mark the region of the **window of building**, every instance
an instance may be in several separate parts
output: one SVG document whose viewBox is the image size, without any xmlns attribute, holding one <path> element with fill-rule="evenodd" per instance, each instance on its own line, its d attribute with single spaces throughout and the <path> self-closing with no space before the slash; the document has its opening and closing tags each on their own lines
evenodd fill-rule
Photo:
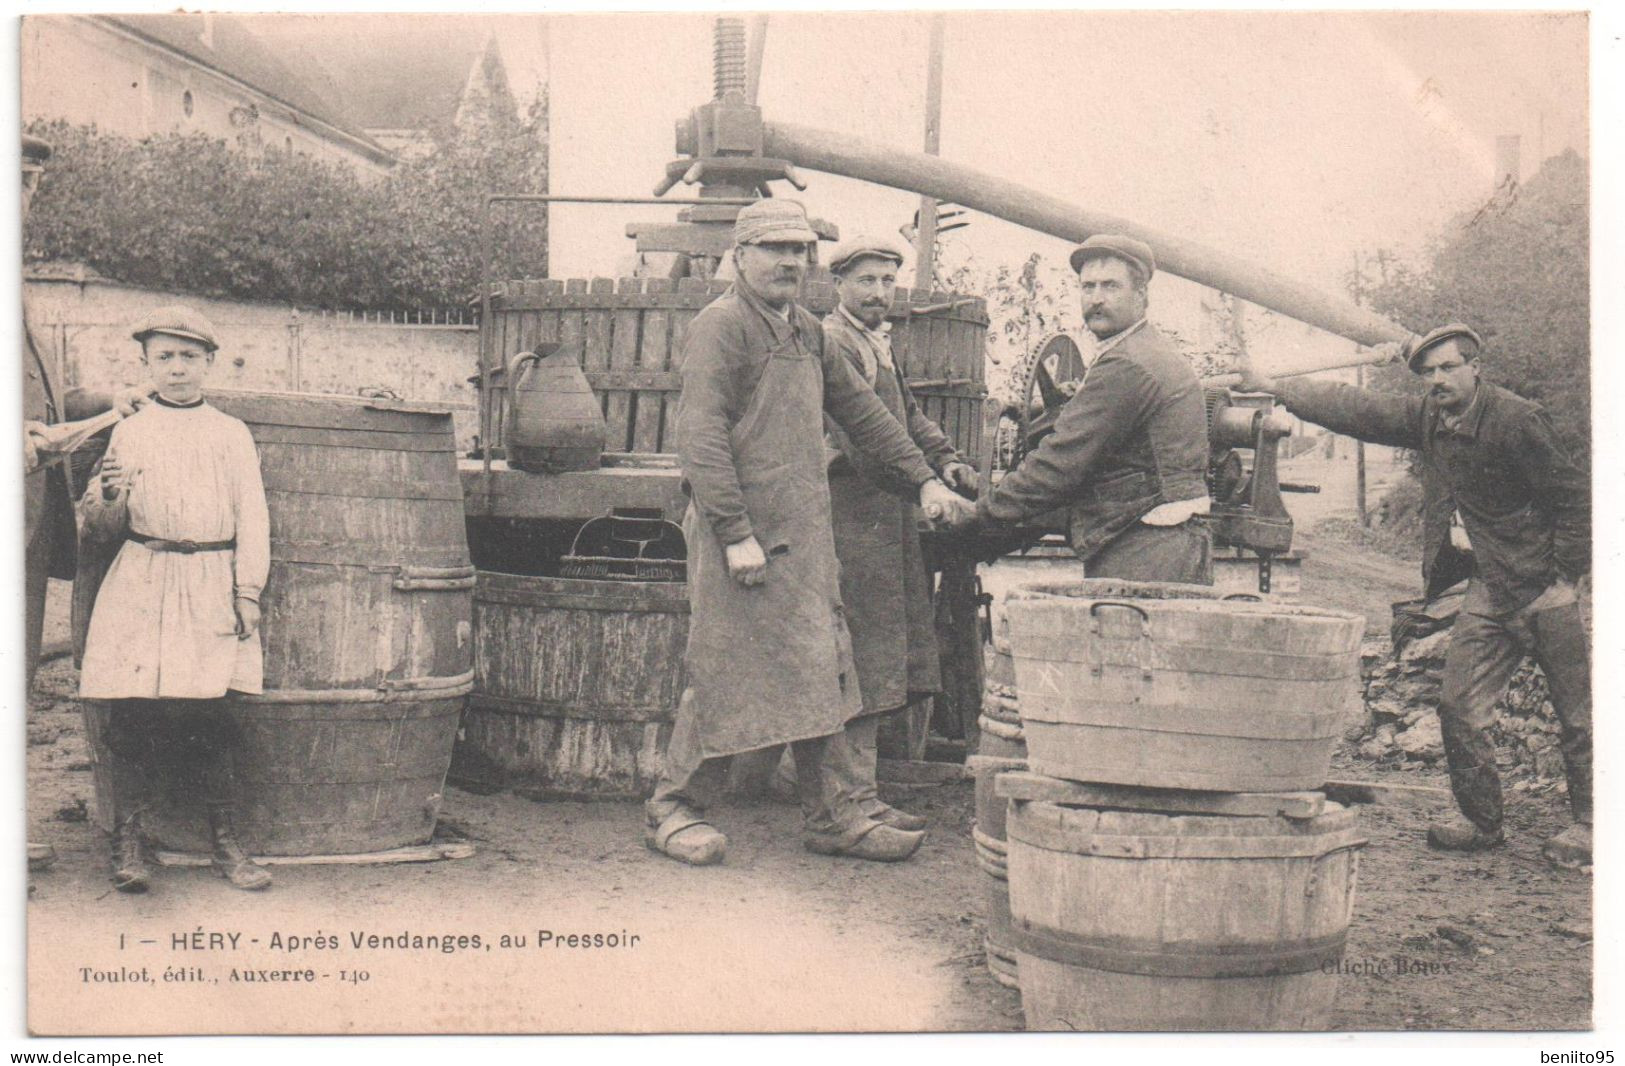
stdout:
<svg viewBox="0 0 1625 1066">
<path fill-rule="evenodd" d="M 182 101 L 184 115 L 188 118 L 192 118 L 194 111 L 194 101 L 193 94 L 188 90 L 183 92 Z"/>
</svg>

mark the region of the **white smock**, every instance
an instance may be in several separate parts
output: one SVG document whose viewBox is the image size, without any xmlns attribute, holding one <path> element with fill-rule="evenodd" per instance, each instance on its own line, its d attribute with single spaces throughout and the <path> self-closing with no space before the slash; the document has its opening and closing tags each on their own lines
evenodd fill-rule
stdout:
<svg viewBox="0 0 1625 1066">
<path fill-rule="evenodd" d="M 237 639 L 234 600 L 238 594 L 259 601 L 269 568 L 269 522 L 258 457 L 246 424 L 205 404 L 182 408 L 153 402 L 115 426 L 108 451 L 132 478 L 128 492 L 129 531 L 151 538 L 211 542 L 235 540 L 235 549 L 191 553 L 156 551 L 131 539 L 123 544 L 100 588 L 88 627 L 79 691 L 83 698 L 218 698 L 230 690 L 254 694 L 263 691 L 263 656 L 259 632 L 247 640 Z M 91 482 L 83 504 L 87 528 L 105 522 L 118 505 L 103 501 L 99 479 Z"/>
</svg>

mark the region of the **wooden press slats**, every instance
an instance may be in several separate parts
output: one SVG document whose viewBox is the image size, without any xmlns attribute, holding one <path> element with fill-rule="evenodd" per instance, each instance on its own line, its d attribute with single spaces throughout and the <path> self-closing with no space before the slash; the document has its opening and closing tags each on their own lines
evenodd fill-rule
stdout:
<svg viewBox="0 0 1625 1066">
<path fill-rule="evenodd" d="M 663 306 L 646 310 L 642 314 L 641 341 L 638 352 L 638 366 L 648 370 L 665 370 L 670 364 L 670 304 L 668 300 Z M 638 395 L 638 424 L 634 431 L 640 431 L 645 442 L 653 438 L 653 446 L 647 450 L 660 451 L 666 450 L 665 443 L 660 438 L 668 392 L 643 392 Z M 645 292 L 664 296 L 674 296 L 676 287 L 670 279 L 649 278 L 645 283 Z M 645 450 L 641 445 L 630 450 Z"/>
<path fill-rule="evenodd" d="M 614 291 L 613 279 L 594 278 L 586 285 L 594 304 L 583 310 L 583 348 L 581 365 L 588 374 L 608 370 L 613 366 L 612 313 L 604 306 L 605 298 Z M 625 390 L 597 390 L 606 425 L 606 448 L 618 451 L 624 447 L 630 404 L 630 399 Z"/>
<path fill-rule="evenodd" d="M 645 441 L 650 442 L 647 450 L 676 451 L 675 426 L 678 396 L 675 392 L 660 395 L 658 408 L 650 411 L 647 437 L 640 436 L 634 450 L 646 450 Z M 680 380 L 680 376 L 688 328 L 698 313 L 698 309 L 683 303 L 671 312 L 669 322 L 669 340 L 666 352 L 666 369 Z M 710 285 L 707 279 L 685 278 L 678 282 L 677 291 L 680 296 L 695 296 L 704 295 L 710 300 L 716 296 L 709 291 Z M 644 428 L 640 419 L 640 431 Z"/>
<path fill-rule="evenodd" d="M 518 353 L 555 341 L 576 355 L 600 399 L 607 424 L 607 446 L 611 451 L 668 452 L 675 448 L 673 433 L 687 329 L 701 309 L 730 287 L 723 279 L 596 279 L 513 281 L 497 286 L 492 327 L 494 364 L 504 366 Z M 925 415 L 941 426 L 962 453 L 972 457 L 979 453 L 981 383 L 986 311 L 981 302 L 927 315 L 911 315 L 909 310 L 949 302 L 953 296 L 920 289 L 899 289 L 891 313 L 894 350 Z M 810 282 L 801 302 L 820 317 L 837 304 L 833 286 L 826 282 Z M 493 444 L 500 444 L 507 389 L 499 387 L 494 398 Z"/>
<path fill-rule="evenodd" d="M 629 306 L 619 306 L 618 301 L 612 311 L 613 335 L 610 352 L 609 365 L 617 371 L 637 367 L 644 326 L 642 310 Z M 620 390 L 609 395 L 609 405 L 615 416 L 606 416 L 610 425 L 608 439 L 610 450 L 640 450 L 634 442 L 637 437 L 637 428 L 644 416 L 640 403 L 641 396 L 635 391 Z M 645 291 L 644 278 L 620 278 L 615 286 L 616 296 L 639 295 Z"/>
</svg>

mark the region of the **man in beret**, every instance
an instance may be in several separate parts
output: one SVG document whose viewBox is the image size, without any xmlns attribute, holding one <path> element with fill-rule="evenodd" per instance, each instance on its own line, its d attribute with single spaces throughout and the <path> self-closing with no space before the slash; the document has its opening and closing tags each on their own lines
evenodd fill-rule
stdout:
<svg viewBox="0 0 1625 1066">
<path fill-rule="evenodd" d="M 918 448 L 850 364 L 827 348 L 818 320 L 795 302 L 817 238 L 799 204 L 766 198 L 739 211 L 734 230 L 735 284 L 693 320 L 684 340 L 681 397 L 676 423 L 679 460 L 692 501 L 685 517 L 691 610 L 687 656 L 688 681 L 665 753 L 664 771 L 647 808 L 646 843 L 669 857 L 698 866 L 722 861 L 727 841 L 705 818 L 725 779 L 726 756 L 791 743 L 804 819 L 804 845 L 815 852 L 881 860 L 905 859 L 917 849 L 924 834 L 902 831 L 829 801 L 822 762 L 829 738 L 862 708 L 844 616 L 833 540 L 823 426 L 827 413 L 873 464 L 914 489 L 922 506 L 952 514 L 964 502 L 938 479 Z"/>
<path fill-rule="evenodd" d="M 23 361 L 25 475 L 25 672 L 28 686 L 32 684 L 40 652 L 48 577 L 71 579 L 75 575 L 76 529 L 66 456 L 35 462 L 42 453 L 43 426 L 83 419 L 116 408 L 123 414 L 131 414 L 146 398 L 150 390 L 143 388 L 122 389 L 115 394 L 75 387 L 64 390 L 56 380 L 51 361 L 45 357 L 28 322 L 25 308 L 25 350 Z M 23 135 L 23 213 L 24 221 L 52 147 L 39 138 Z"/>
<path fill-rule="evenodd" d="M 76 571 L 76 525 L 66 455 L 39 461 L 47 446 L 44 431 L 45 426 L 88 418 L 114 408 L 127 416 L 145 401 L 148 389 L 124 389 L 112 394 L 78 387 L 63 389 L 36 339 L 24 307 L 23 400 L 25 468 L 24 496 L 25 594 L 25 689 L 31 689 L 41 650 L 46 597 L 50 578 L 73 579 Z M 52 150 L 48 142 L 26 134 L 22 138 L 22 214 L 24 222 Z M 54 849 L 43 843 L 28 844 L 29 868 L 43 868 L 55 860 Z"/>
<path fill-rule="evenodd" d="M 900 829 L 923 830 L 926 819 L 888 806 L 877 795 L 877 729 L 881 715 L 899 710 L 941 689 L 941 677 L 929 583 L 916 522 L 917 490 L 867 459 L 832 420 L 826 419 L 835 548 L 840 565 L 840 591 L 852 639 L 863 713 L 832 741 L 825 761 L 842 803 L 856 803 L 867 815 Z M 891 350 L 888 316 L 904 254 L 894 240 L 860 235 L 837 244 L 829 262 L 839 303 L 823 320 L 825 347 L 848 362 L 909 435 L 944 482 L 966 496 L 974 496 L 977 475 L 943 431 L 922 413 Z"/>
<path fill-rule="evenodd" d="M 1533 655 L 1546 676 L 1562 732 L 1562 748 L 1574 825 L 1546 844 L 1547 856 L 1569 866 L 1591 861 L 1591 711 L 1589 647 L 1575 586 L 1590 570 L 1590 496 L 1588 480 L 1567 452 L 1541 406 L 1480 378 L 1481 339 L 1470 327 L 1456 322 L 1411 339 L 1401 353 L 1428 388 L 1421 396 L 1398 396 L 1305 379 L 1275 380 L 1247 372 L 1247 386 L 1275 393 L 1293 414 L 1348 436 L 1421 452 L 1424 497 L 1423 575 L 1429 598 L 1470 575 L 1471 582 L 1446 655 L 1438 712 L 1453 789 L 1460 812 L 1452 821 L 1429 828 L 1429 844 L 1442 850 L 1477 851 L 1503 841 L 1502 795 L 1490 733 L 1497 702 L 1525 653 Z M 1452 543 L 1452 520 L 1458 513 L 1472 547 L 1470 558 Z"/>
<path fill-rule="evenodd" d="M 1097 354 L 1080 388 L 1062 409 L 1053 430 L 1028 457 L 975 505 L 975 523 L 993 526 L 1017 523 L 1063 506 L 1069 507 L 1072 546 L 1089 577 L 1212 584 L 1211 535 L 1203 516 L 1211 509 L 1205 480 L 1208 450 L 1204 393 L 1190 364 L 1147 319 L 1148 284 L 1156 269 L 1151 248 L 1128 236 L 1096 234 L 1073 251 L 1070 261 L 1079 278 L 1085 323 L 1098 341 Z"/>
</svg>

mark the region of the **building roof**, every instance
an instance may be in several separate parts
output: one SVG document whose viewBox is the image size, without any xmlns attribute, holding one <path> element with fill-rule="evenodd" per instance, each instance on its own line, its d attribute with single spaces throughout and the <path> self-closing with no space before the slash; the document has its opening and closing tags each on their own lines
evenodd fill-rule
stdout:
<svg viewBox="0 0 1625 1066">
<path fill-rule="evenodd" d="M 324 71 L 296 50 L 281 49 L 261 35 L 261 21 L 267 29 L 279 16 L 179 14 L 145 15 L 121 14 L 94 16 L 157 45 L 182 54 L 346 134 L 387 158 L 390 154 L 363 131 L 363 126 L 352 119 L 336 86 Z"/>
<path fill-rule="evenodd" d="M 300 54 L 325 71 L 345 109 L 346 117 L 358 128 L 373 130 L 427 130 L 451 123 L 476 63 L 497 64 L 494 74 L 506 85 L 499 50 L 495 48 L 488 19 L 467 15 L 421 14 L 405 15 L 268 15 L 262 32 L 266 40 Z"/>
</svg>

